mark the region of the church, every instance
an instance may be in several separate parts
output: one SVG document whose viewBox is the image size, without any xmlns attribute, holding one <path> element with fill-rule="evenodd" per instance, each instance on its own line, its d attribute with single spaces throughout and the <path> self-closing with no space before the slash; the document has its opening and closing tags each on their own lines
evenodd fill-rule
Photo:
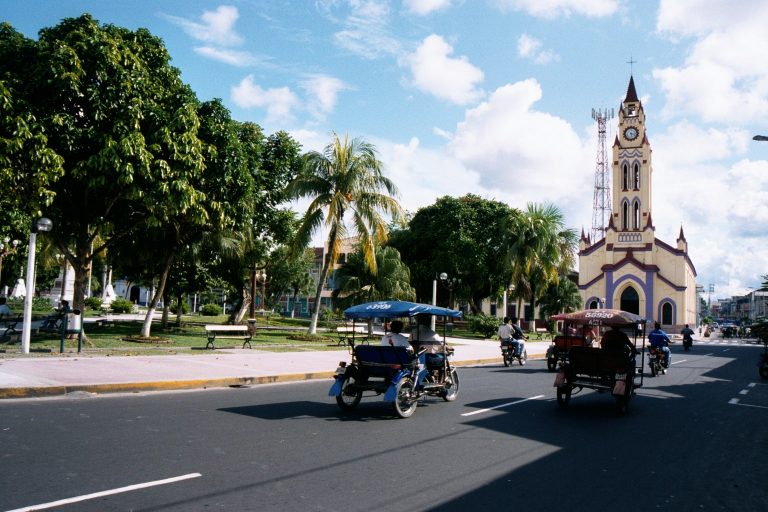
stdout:
<svg viewBox="0 0 768 512">
<path fill-rule="evenodd" d="M 694 327 L 697 322 L 696 270 L 688 254 L 688 246 L 681 226 L 675 245 L 666 243 L 655 236 L 655 227 L 652 216 L 652 150 L 646 133 L 645 114 L 635 88 L 634 80 L 631 76 L 626 95 L 618 113 L 618 129 L 612 150 L 612 209 L 603 240 L 592 240 L 582 232 L 579 248 L 579 288 L 585 308 L 599 308 L 620 309 L 643 316 L 650 322 L 658 321 L 667 332 L 678 332 L 686 323 Z"/>
</svg>

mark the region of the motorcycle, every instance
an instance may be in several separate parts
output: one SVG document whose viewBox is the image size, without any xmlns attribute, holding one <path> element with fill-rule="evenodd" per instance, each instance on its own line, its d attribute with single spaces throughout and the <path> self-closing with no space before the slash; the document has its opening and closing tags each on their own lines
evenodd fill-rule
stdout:
<svg viewBox="0 0 768 512">
<path fill-rule="evenodd" d="M 683 338 L 683 346 L 685 351 L 689 351 L 692 346 L 693 342 L 693 341 L 692 337 L 688 336 Z"/>
<path fill-rule="evenodd" d="M 516 359 L 521 366 L 526 365 L 527 357 L 527 353 L 522 340 L 511 340 L 507 341 L 502 341 L 500 347 L 505 368 L 511 366 Z M 515 351 L 515 345 L 521 344 L 523 346 L 516 349 Z"/>
<path fill-rule="evenodd" d="M 655 377 L 659 374 L 666 374 L 666 366 L 664 363 L 664 355 L 660 348 L 653 346 L 648 345 L 648 357 L 651 376 Z"/>
</svg>

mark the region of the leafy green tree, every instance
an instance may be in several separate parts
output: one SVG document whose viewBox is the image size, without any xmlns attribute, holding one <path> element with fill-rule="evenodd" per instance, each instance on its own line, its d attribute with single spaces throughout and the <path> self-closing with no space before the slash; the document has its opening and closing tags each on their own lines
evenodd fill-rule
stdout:
<svg viewBox="0 0 768 512">
<path fill-rule="evenodd" d="M 431 302 L 433 281 L 443 271 L 451 277 L 460 278 L 461 282 L 453 291 L 455 298 L 468 301 L 472 312 L 479 313 L 481 301 L 490 296 L 495 296 L 508 280 L 508 272 L 505 267 L 506 261 L 500 251 L 504 236 L 501 219 L 517 216 L 517 211 L 498 201 L 483 199 L 475 195 L 469 194 L 459 198 L 445 196 L 438 199 L 435 204 L 419 209 L 409 222 L 408 227 L 392 233 L 389 244 L 398 249 L 404 262 L 409 266 L 411 273 L 411 283 L 415 287 L 417 299 L 422 302 Z M 447 304 L 449 291 L 438 285 L 438 303 Z"/>
<path fill-rule="evenodd" d="M 328 257 L 323 265 L 317 285 L 313 312 L 308 333 L 315 335 L 320 307 L 321 293 L 330 268 L 337 264 L 342 240 L 350 236 L 358 237 L 364 259 L 372 272 L 376 272 L 375 247 L 387 241 L 387 221 L 381 214 L 389 214 L 396 218 L 403 214 L 401 208 L 395 197 L 398 193 L 395 184 L 381 173 L 382 164 L 377 157 L 375 147 L 362 139 L 341 139 L 334 133 L 333 141 L 327 145 L 322 153 L 313 151 L 305 155 L 303 173 L 289 184 L 287 193 L 290 198 L 310 197 L 311 201 L 295 237 L 294 252 L 307 246 L 313 233 L 323 225 L 328 231 Z M 347 226 L 345 215 L 350 215 L 351 230 Z"/>
<path fill-rule="evenodd" d="M 170 58 L 161 40 L 144 29 L 133 31 L 111 25 L 101 25 L 87 14 L 41 30 L 37 41 L 30 41 L 6 31 L 2 41 L 4 54 L 19 52 L 23 55 L 22 66 L 14 61 L 0 61 L 0 74 L 7 78 L 15 105 L 37 121 L 48 139 L 37 138 L 38 155 L 44 148 L 61 158 L 63 174 L 53 168 L 47 173 L 58 177 L 42 183 L 37 197 L 53 198 L 42 213 L 53 220 L 55 229 L 49 234 L 75 270 L 74 306 L 82 308 L 88 269 L 94 257 L 120 238 L 133 235 L 145 225 L 158 226 L 176 215 L 185 215 L 205 223 L 209 213 L 202 205 L 203 195 L 192 183 L 204 167 L 200 143 L 197 137 L 197 102 L 190 89 L 182 83 L 178 70 L 170 66 Z"/>
<path fill-rule="evenodd" d="M 574 266 L 578 237 L 574 229 L 565 228 L 563 213 L 553 204 L 544 205 L 529 203 L 525 211 L 505 225 L 505 237 L 503 247 L 511 269 L 511 280 L 519 297 L 527 299 L 531 304 L 535 319 L 535 304 L 550 284 L 559 282 L 561 275 L 565 275 Z"/>
<path fill-rule="evenodd" d="M 292 254 L 290 247 L 283 245 L 274 250 L 270 256 L 268 270 L 270 289 L 270 299 L 275 303 L 286 290 L 290 292 L 294 306 L 291 310 L 290 317 L 294 318 L 295 306 L 299 294 L 307 295 L 311 292 L 314 282 L 311 275 L 311 271 L 314 261 L 314 253 L 313 249 L 307 249 L 297 255 Z"/>
<path fill-rule="evenodd" d="M 343 309 L 356 304 L 380 300 L 415 300 L 415 291 L 410 285 L 410 272 L 408 267 L 401 261 L 399 252 L 393 247 L 377 248 L 376 254 L 377 270 L 374 274 L 365 262 L 363 251 L 358 250 L 349 254 L 346 262 L 336 271 L 334 276 L 335 286 L 332 295 L 334 304 Z"/>
</svg>

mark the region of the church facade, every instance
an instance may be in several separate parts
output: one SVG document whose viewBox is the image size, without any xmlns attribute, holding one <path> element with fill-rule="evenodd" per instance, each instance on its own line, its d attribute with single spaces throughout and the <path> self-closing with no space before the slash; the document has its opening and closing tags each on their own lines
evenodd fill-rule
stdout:
<svg viewBox="0 0 768 512">
<path fill-rule="evenodd" d="M 697 323 L 696 271 L 688 253 L 688 246 L 681 226 L 675 245 L 666 243 L 656 237 L 652 213 L 652 152 L 646 132 L 645 113 L 636 92 L 634 81 L 631 76 L 626 96 L 619 110 L 617 134 L 612 149 L 612 211 L 602 240 L 591 240 L 582 232 L 579 249 L 579 287 L 585 308 L 603 308 L 620 309 L 638 314 L 650 321 L 658 321 L 667 332 L 677 332 L 686 324 L 693 326 Z"/>
</svg>

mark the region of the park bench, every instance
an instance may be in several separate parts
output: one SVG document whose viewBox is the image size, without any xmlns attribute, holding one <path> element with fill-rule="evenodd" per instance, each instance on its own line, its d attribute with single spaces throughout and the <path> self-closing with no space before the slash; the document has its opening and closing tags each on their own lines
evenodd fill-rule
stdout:
<svg viewBox="0 0 768 512">
<path fill-rule="evenodd" d="M 536 327 L 534 330 L 536 334 L 540 336 L 541 339 L 547 338 L 549 334 L 549 330 L 545 327 Z"/>
<path fill-rule="evenodd" d="M 6 340 L 7 336 L 18 333 L 17 328 L 18 323 L 22 321 L 23 315 L 19 314 L 17 315 L 0 315 L 0 330 L 3 332 L 0 335 L 0 340 Z"/>
<path fill-rule="evenodd" d="M 252 333 L 248 326 L 244 325 L 215 325 L 205 325 L 205 329 L 207 337 L 206 349 L 215 349 L 214 343 L 216 339 L 243 339 L 243 347 L 244 349 L 247 343 L 249 350 L 251 346 Z"/>
<path fill-rule="evenodd" d="M 336 328 L 338 340 L 338 345 L 348 345 L 353 338 L 362 340 L 363 342 L 367 342 L 368 330 L 367 325 L 358 325 L 354 326 L 348 325 L 343 325 Z"/>
</svg>

